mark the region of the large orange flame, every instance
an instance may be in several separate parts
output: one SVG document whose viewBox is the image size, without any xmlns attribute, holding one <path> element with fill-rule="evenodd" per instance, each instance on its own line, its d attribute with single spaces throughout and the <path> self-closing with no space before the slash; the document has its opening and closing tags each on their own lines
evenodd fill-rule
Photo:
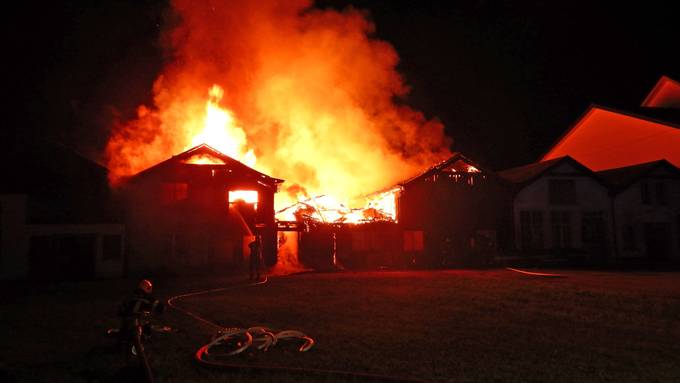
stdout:
<svg viewBox="0 0 680 383">
<path fill-rule="evenodd" d="M 374 28 L 366 13 L 351 8 L 341 11 L 316 9 L 307 0 L 210 2 L 179 0 L 172 2 L 177 22 L 162 35 L 171 59 L 154 85 L 153 106 L 140 106 L 136 120 L 116 122 L 107 149 L 108 163 L 114 181 L 119 177 L 134 174 L 192 146 L 205 143 L 262 172 L 286 180 L 284 192 L 277 193 L 277 209 L 301 202 L 315 207 L 322 220 L 358 221 L 376 219 L 386 212 L 393 217 L 394 191 L 368 201 L 363 196 L 393 185 L 448 157 L 451 140 L 444 136 L 441 124 L 404 105 L 402 99 L 409 89 L 395 69 L 399 59 L 391 45 L 372 37 Z"/>
<path fill-rule="evenodd" d="M 247 145 L 247 140 L 245 131 L 237 125 L 232 113 L 228 110 L 220 107 L 219 103 L 225 93 L 219 85 L 213 85 L 209 91 L 209 98 L 206 104 L 206 109 L 203 129 L 190 137 L 190 144 L 184 149 L 188 149 L 205 143 L 233 158 L 242 162 L 250 167 L 254 167 L 256 163 L 256 158 L 253 149 L 249 149 Z M 189 132 L 190 135 L 195 132 Z"/>
</svg>

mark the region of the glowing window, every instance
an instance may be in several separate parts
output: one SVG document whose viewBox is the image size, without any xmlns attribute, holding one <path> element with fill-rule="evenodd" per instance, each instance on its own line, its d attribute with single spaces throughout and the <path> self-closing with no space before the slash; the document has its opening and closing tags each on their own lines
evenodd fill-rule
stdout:
<svg viewBox="0 0 680 383">
<path fill-rule="evenodd" d="M 242 201 L 249 204 L 258 204 L 258 192 L 253 190 L 232 190 L 228 192 L 228 199 L 229 203 L 234 203 L 238 201 Z"/>
</svg>

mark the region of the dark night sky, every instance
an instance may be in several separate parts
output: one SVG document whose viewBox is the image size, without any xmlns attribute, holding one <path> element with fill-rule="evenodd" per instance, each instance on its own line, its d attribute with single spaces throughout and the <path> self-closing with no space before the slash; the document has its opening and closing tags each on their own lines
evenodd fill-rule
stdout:
<svg viewBox="0 0 680 383">
<path fill-rule="evenodd" d="M 680 79 L 677 16 L 663 2 L 647 1 L 624 6 L 623 2 L 595 5 L 591 2 L 571 1 L 560 5 L 551 1 L 457 1 L 442 5 L 424 1 L 330 1 L 318 1 L 319 6 L 343 7 L 349 4 L 368 10 L 377 27 L 377 36 L 392 43 L 401 57 L 399 68 L 412 88 L 407 102 L 430 117 L 440 117 L 455 140 L 454 148 L 496 169 L 504 168 L 536 160 L 592 102 L 614 106 L 637 106 L 662 74 Z M 108 125 L 113 113 L 130 114 L 136 105 L 148 101 L 151 85 L 162 65 L 162 53 L 157 41 L 166 3 L 157 1 L 127 0 L 60 4 L 26 3 L 14 11 L 5 13 L 4 33 L 6 86 L 4 133 L 19 131 L 70 143 L 78 150 L 94 158 L 100 154 L 106 141 Z"/>
</svg>

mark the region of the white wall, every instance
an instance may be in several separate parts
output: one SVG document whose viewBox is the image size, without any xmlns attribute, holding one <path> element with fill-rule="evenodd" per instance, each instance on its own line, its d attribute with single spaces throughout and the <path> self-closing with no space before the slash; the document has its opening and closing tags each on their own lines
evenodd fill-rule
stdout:
<svg viewBox="0 0 680 383">
<path fill-rule="evenodd" d="M 550 212 L 555 210 L 571 212 L 571 228 L 572 248 L 582 248 L 582 233 L 581 220 L 583 212 L 592 211 L 603 211 L 604 215 L 607 238 L 611 238 L 610 200 L 607 189 L 597 181 L 569 164 L 564 163 L 546 172 L 530 184 L 522 188 L 516 195 L 513 203 L 514 209 L 515 238 L 517 245 L 521 250 L 521 237 L 520 212 L 524 210 L 543 211 L 543 221 L 544 245 L 547 250 L 553 247 L 552 229 L 550 219 Z M 551 205 L 549 199 L 549 183 L 550 179 L 574 179 L 576 191 L 576 205 Z M 612 243 L 608 240 L 611 248 Z"/>
<path fill-rule="evenodd" d="M 657 170 L 650 175 L 635 182 L 617 195 L 614 202 L 619 256 L 623 258 L 645 257 L 649 255 L 646 247 L 644 227 L 645 223 L 667 223 L 670 233 L 671 257 L 680 258 L 680 229 L 678 219 L 680 215 L 680 180 L 671 178 L 667 170 L 662 168 Z M 659 181 L 665 183 L 667 205 L 660 205 L 656 199 L 656 185 Z M 634 250 L 626 247 L 625 226 L 632 226 L 635 246 Z M 650 187 L 649 191 L 651 199 L 651 204 L 642 204 L 641 187 L 642 182 L 648 183 Z"/>
</svg>

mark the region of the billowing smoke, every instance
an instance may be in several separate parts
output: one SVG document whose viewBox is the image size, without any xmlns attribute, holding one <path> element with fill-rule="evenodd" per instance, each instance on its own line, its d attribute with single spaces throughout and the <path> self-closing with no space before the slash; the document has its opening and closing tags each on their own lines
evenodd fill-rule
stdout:
<svg viewBox="0 0 680 383">
<path fill-rule="evenodd" d="M 314 9 L 311 1 L 211 1 L 177 0 L 172 5 L 175 16 L 164 34 L 162 42 L 167 53 L 167 62 L 154 87 L 154 105 L 140 106 L 137 120 L 117 122 L 107 148 L 108 164 L 115 176 L 131 175 L 188 148 L 204 123 L 205 107 L 210 88 L 215 84 L 225 90 L 219 105 L 231 111 L 238 125 L 245 131 L 248 148 L 253 149 L 257 160 L 256 169 L 285 180 L 286 184 L 311 195 L 324 193 L 347 198 L 378 190 L 405 178 L 448 156 L 451 140 L 445 137 L 440 121 L 426 119 L 421 113 L 402 104 L 399 99 L 409 91 L 396 69 L 398 55 L 390 44 L 372 37 L 374 27 L 365 12 L 351 8 L 340 11 Z"/>
</svg>

